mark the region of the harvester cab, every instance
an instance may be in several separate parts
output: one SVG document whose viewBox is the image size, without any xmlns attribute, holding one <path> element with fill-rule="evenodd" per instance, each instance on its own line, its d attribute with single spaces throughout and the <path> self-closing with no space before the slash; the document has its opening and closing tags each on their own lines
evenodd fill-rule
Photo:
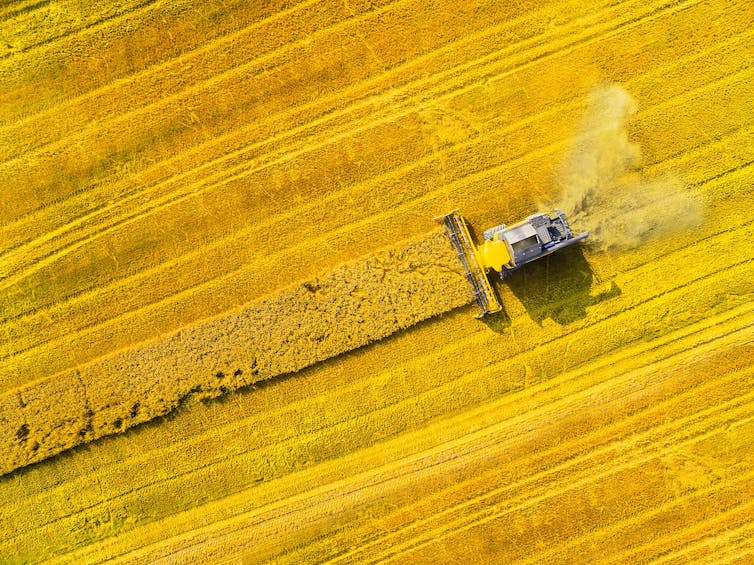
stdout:
<svg viewBox="0 0 754 565">
<path fill-rule="evenodd" d="M 499 272 L 503 277 L 530 262 L 571 245 L 587 237 L 587 232 L 574 235 L 563 212 L 555 209 L 551 214 L 539 213 L 528 216 L 525 220 L 509 227 L 503 224 L 484 230 L 484 243 L 478 247 L 473 242 L 464 218 L 456 210 L 434 219 L 444 224 L 449 238 L 457 253 L 481 310 L 479 317 L 499 311 L 502 307 L 487 277 L 487 270 L 493 269 Z"/>
</svg>

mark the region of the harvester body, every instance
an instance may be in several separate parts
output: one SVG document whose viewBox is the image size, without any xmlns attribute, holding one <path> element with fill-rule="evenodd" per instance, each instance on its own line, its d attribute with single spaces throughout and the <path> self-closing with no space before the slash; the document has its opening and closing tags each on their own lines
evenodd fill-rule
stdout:
<svg viewBox="0 0 754 565">
<path fill-rule="evenodd" d="M 481 316 L 500 311 L 502 307 L 487 277 L 487 270 L 494 269 L 504 277 L 527 263 L 574 244 L 588 236 L 587 232 L 574 235 L 563 212 L 555 209 L 551 214 L 539 213 L 528 216 L 525 220 L 509 227 L 504 224 L 498 225 L 484 231 L 484 243 L 480 247 L 475 246 L 463 216 L 457 210 L 435 219 L 444 224 L 449 238 L 457 253 L 481 310 Z"/>
</svg>

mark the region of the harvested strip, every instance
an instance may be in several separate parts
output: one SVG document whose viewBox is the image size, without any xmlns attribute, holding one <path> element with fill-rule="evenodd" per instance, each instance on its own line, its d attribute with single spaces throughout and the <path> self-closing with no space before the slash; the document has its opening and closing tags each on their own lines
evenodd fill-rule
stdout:
<svg viewBox="0 0 754 565">
<path fill-rule="evenodd" d="M 212 397 L 259 381 L 295 371 L 382 338 L 425 319 L 468 303 L 471 297 L 452 250 L 443 233 L 438 230 L 427 237 L 411 240 L 356 261 L 344 264 L 319 279 L 296 284 L 225 315 L 180 330 L 162 338 L 63 373 L 52 379 L 39 380 L 0 397 L 0 444 L 5 455 L 0 472 L 5 473 L 53 455 L 71 447 L 114 433 L 172 411 L 189 393 Z"/>
<path fill-rule="evenodd" d="M 32 2 L 10 14 L 12 20 L 5 25 L 3 31 L 3 42 L 0 42 L 0 57 L 4 58 L 27 51 L 37 46 L 52 42 L 56 39 L 70 36 L 81 30 L 86 29 L 155 2 L 155 0 L 121 0 L 113 2 L 99 3 L 84 5 L 80 2 L 71 0 L 54 2 Z"/>
</svg>

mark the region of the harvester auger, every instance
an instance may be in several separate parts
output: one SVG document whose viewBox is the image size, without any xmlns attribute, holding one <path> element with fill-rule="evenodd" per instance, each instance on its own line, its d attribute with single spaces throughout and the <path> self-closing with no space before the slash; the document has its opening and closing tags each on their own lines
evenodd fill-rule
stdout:
<svg viewBox="0 0 754 565">
<path fill-rule="evenodd" d="M 576 243 L 588 236 L 588 232 L 574 235 L 563 212 L 555 209 L 551 214 L 539 213 L 528 216 L 525 220 L 509 227 L 503 224 L 484 230 L 484 244 L 478 247 L 474 244 L 465 221 L 457 210 L 434 219 L 444 224 L 451 243 L 455 249 L 473 290 L 475 298 L 481 310 L 480 317 L 502 310 L 502 306 L 493 289 L 487 276 L 487 270 L 493 269 L 499 272 L 503 277 L 530 262 Z"/>
</svg>

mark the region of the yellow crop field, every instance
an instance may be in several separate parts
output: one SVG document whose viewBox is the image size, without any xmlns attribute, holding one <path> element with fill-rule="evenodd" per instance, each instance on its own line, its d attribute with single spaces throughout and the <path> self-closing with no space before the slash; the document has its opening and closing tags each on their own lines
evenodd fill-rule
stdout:
<svg viewBox="0 0 754 565">
<path fill-rule="evenodd" d="M 0 5 L 0 563 L 200 562 L 281 563 L 754 563 L 754 202 L 751 183 L 754 159 L 754 6 L 733 0 L 462 1 L 360 0 L 191 1 L 187 0 L 19 0 Z M 494 281 L 504 311 L 480 320 L 461 266 L 434 217 L 458 207 L 476 232 L 553 206 L 565 209 L 576 231 L 590 229 L 590 239 Z"/>
</svg>

